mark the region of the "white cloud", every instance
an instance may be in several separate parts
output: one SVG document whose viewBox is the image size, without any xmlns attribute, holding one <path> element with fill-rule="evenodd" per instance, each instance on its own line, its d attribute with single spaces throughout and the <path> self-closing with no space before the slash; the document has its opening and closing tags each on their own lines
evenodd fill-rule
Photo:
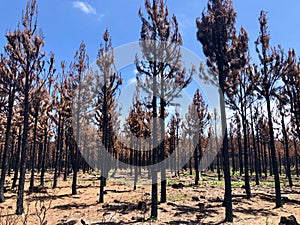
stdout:
<svg viewBox="0 0 300 225">
<path fill-rule="evenodd" d="M 82 11 L 87 14 L 97 14 L 96 11 L 97 10 L 86 2 L 79 1 L 75 1 L 74 3 L 73 1 L 73 7 L 76 8 L 80 9 Z"/>
<path fill-rule="evenodd" d="M 128 80 L 128 84 L 136 84 L 137 82 L 136 83 L 136 78 L 135 77 Z"/>
<path fill-rule="evenodd" d="M 99 15 L 97 20 L 99 21 L 97 22 L 102 22 L 105 15 L 103 14 L 101 14 Z"/>
</svg>

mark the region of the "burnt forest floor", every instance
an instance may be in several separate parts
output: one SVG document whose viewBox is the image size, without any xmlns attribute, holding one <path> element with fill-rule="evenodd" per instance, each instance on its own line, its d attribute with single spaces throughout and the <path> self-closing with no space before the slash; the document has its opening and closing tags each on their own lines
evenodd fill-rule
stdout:
<svg viewBox="0 0 300 225">
<path fill-rule="evenodd" d="M 155 221 L 150 219 L 151 195 L 151 184 L 143 182 L 137 184 L 137 189 L 133 192 L 133 182 L 128 176 L 127 171 L 117 171 L 113 178 L 108 179 L 105 189 L 105 203 L 98 203 L 99 195 L 99 175 L 94 172 L 78 174 L 78 195 L 71 195 L 72 176 L 70 175 L 66 181 L 59 177 L 57 189 L 52 189 L 53 174 L 49 172 L 46 176 L 45 186 L 36 188 L 35 193 L 25 193 L 25 213 L 21 216 L 14 215 L 16 207 L 17 189 L 11 190 L 12 177 L 7 177 L 5 197 L 6 201 L 0 204 L 0 225 L 25 224 L 41 224 L 44 220 L 49 225 L 63 224 L 67 225 L 78 224 L 223 224 L 225 209 L 222 205 L 222 200 L 224 196 L 224 180 L 218 181 L 216 174 L 209 172 L 202 172 L 199 185 L 194 185 L 194 176 L 183 173 L 176 177 L 172 177 L 167 180 L 167 202 L 158 204 L 159 216 Z M 294 187 L 290 188 L 285 177 L 281 175 L 281 185 L 282 195 L 284 206 L 276 209 L 273 177 L 261 178 L 260 186 L 256 186 L 254 181 L 251 181 L 251 187 L 252 195 L 251 199 L 245 199 L 244 181 L 237 175 L 232 177 L 232 187 L 234 220 L 233 224 L 269 224 L 279 224 L 281 216 L 294 215 L 299 223 L 300 219 L 300 179 L 293 176 Z M 28 190 L 29 174 L 26 180 L 26 190 Z M 143 178 L 148 176 L 146 171 L 142 171 Z M 38 183 L 39 176 L 37 174 L 36 183 Z M 160 199 L 160 186 L 159 189 L 159 201 Z"/>
</svg>

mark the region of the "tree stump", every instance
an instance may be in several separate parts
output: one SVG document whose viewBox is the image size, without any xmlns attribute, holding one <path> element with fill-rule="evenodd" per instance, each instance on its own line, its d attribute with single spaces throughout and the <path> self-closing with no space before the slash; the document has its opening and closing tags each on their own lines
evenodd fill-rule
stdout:
<svg viewBox="0 0 300 225">
<path fill-rule="evenodd" d="M 294 216 L 295 215 L 291 215 L 287 217 L 281 216 L 283 217 L 281 217 L 279 225 L 299 225 L 299 224 Z"/>
</svg>

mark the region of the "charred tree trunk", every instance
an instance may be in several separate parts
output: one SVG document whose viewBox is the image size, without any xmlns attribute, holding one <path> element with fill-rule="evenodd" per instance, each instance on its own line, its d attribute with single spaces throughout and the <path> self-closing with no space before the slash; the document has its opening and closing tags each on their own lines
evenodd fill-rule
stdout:
<svg viewBox="0 0 300 225">
<path fill-rule="evenodd" d="M 61 135 L 60 141 L 59 145 L 60 143 L 59 150 L 59 154 L 58 161 L 59 159 L 58 166 L 58 175 L 56 176 L 60 177 L 61 173 L 62 165 L 63 160 L 62 159 L 63 148 L 64 134 L 64 121 L 61 128 L 61 132 L 60 136 Z"/>
<path fill-rule="evenodd" d="M 296 176 L 299 177 L 299 165 L 298 152 L 297 143 L 295 137 L 293 141 L 294 143 L 295 157 L 295 162 L 296 166 L 295 164 L 296 170 Z"/>
<path fill-rule="evenodd" d="M 250 107 L 251 123 L 252 138 L 253 146 L 254 155 L 255 171 L 255 179 L 256 185 L 259 185 L 259 164 L 258 151 L 260 150 L 256 149 L 259 147 L 259 143 L 256 143 L 255 132 L 254 128 L 254 124 L 255 120 L 254 122 L 252 111 L 252 107 Z"/>
<path fill-rule="evenodd" d="M 282 159 L 281 154 L 282 153 L 278 152 L 278 156 L 279 166 L 279 175 L 282 175 Z"/>
<path fill-rule="evenodd" d="M 56 188 L 57 187 L 58 171 L 59 155 L 60 148 L 61 136 L 62 117 L 61 113 L 59 113 L 58 126 L 57 140 L 56 147 L 55 159 L 54 174 L 53 184 L 53 188 Z"/>
<path fill-rule="evenodd" d="M 268 163 L 267 150 L 267 146 L 266 141 L 263 141 L 264 156 L 264 166 L 265 164 L 264 169 L 265 179 L 267 177 L 267 173 Z"/>
<path fill-rule="evenodd" d="M 48 134 L 46 126 L 44 129 L 44 137 L 43 150 L 43 154 L 41 168 L 40 184 L 42 186 L 44 186 L 44 182 L 45 166 L 45 159 L 47 154 L 48 138 Z"/>
<path fill-rule="evenodd" d="M 194 159 L 195 175 L 195 185 L 199 185 L 199 177 L 200 179 L 199 174 L 199 154 L 198 156 L 199 150 L 199 141 L 197 141 L 193 143 L 197 143 L 197 144 L 194 151 Z M 198 136 L 197 138 L 199 138 Z"/>
<path fill-rule="evenodd" d="M 30 180 L 29 193 L 32 193 L 34 188 L 34 173 L 36 161 L 36 153 L 37 131 L 38 113 L 38 107 L 35 108 L 34 117 L 34 127 L 33 144 L 33 148 L 31 154 L 31 173 Z"/>
<path fill-rule="evenodd" d="M 21 154 L 20 175 L 18 189 L 17 197 L 17 201 L 16 214 L 18 215 L 22 215 L 24 211 L 23 200 L 24 202 L 24 189 L 25 183 L 26 163 L 27 148 L 28 140 L 29 120 L 29 93 L 30 89 L 29 78 L 30 74 L 27 72 L 25 76 L 25 81 L 24 102 L 24 109 L 23 128 L 22 147 Z M 28 63 L 26 71 L 29 71 L 29 65 Z"/>
<path fill-rule="evenodd" d="M 39 144 L 38 159 L 38 163 L 37 168 L 39 175 L 41 171 L 41 167 L 43 155 L 43 146 L 42 142 L 40 143 Z"/>
<path fill-rule="evenodd" d="M 221 181 L 221 169 L 220 160 L 221 156 L 220 158 L 220 151 L 217 155 L 217 167 L 218 181 Z"/>
<path fill-rule="evenodd" d="M 5 140 L 3 155 L 2 160 L 1 158 L 2 162 L 0 184 L 0 203 L 1 203 L 5 201 L 4 194 L 4 190 L 5 178 L 7 170 L 8 164 L 9 150 L 10 138 L 12 122 L 13 112 L 14 98 L 15 92 L 15 88 L 14 86 L 10 88 L 9 99 L 8 107 L 8 111 L 6 123 Z"/>
<path fill-rule="evenodd" d="M 164 158 L 165 160 L 165 140 L 164 142 L 165 136 L 165 109 L 166 103 L 164 97 L 165 99 L 164 89 L 165 87 L 163 75 L 161 75 L 161 80 L 160 85 L 161 83 L 160 92 L 160 133 L 161 139 L 160 148 L 160 152 L 161 172 L 161 203 L 165 203 L 166 201 L 167 194 L 166 193 L 166 184 L 167 186 L 166 179 L 166 164 Z"/>
<path fill-rule="evenodd" d="M 18 174 L 19 170 L 18 172 L 20 165 L 20 159 L 21 145 L 22 135 L 21 130 L 21 126 L 19 129 L 18 140 L 16 156 L 16 160 L 14 170 L 14 174 L 12 186 L 12 188 L 13 190 L 16 186 L 17 181 L 18 177 Z"/>
<path fill-rule="evenodd" d="M 273 124 L 272 117 L 270 100 L 270 96 L 268 95 L 266 95 L 267 110 L 268 118 L 268 123 L 270 131 L 270 146 L 272 161 L 272 166 L 274 175 L 275 183 L 276 202 L 276 208 L 282 207 L 281 194 L 280 186 L 280 182 L 278 170 L 277 160 L 275 147 L 274 136 Z"/>
<path fill-rule="evenodd" d="M 233 135 L 231 134 L 230 136 L 231 150 L 232 166 L 232 174 L 234 175 L 236 170 L 235 165 L 235 153 L 234 149 L 235 151 L 233 140 Z"/>
<path fill-rule="evenodd" d="M 134 154 L 134 174 L 135 172 L 134 177 L 134 189 L 132 190 L 136 190 L 136 187 L 138 179 L 138 164 L 137 166 L 138 160 L 138 152 L 140 152 L 139 149 L 140 151 L 139 146 L 139 140 L 137 140 L 135 144 L 136 144 Z"/>
<path fill-rule="evenodd" d="M 259 172 L 259 176 L 262 177 L 262 166 L 263 156 L 261 144 L 259 136 L 259 132 L 257 128 L 256 131 L 256 141 L 258 148 L 258 164 Z"/>
<path fill-rule="evenodd" d="M 289 186 L 292 187 L 293 185 L 291 174 L 291 170 L 289 150 L 289 142 L 287 133 L 284 118 L 285 120 L 284 113 L 282 113 L 281 118 L 281 122 L 283 135 L 284 141 L 285 152 L 286 162 L 286 175 L 288 179 L 289 183 Z"/>
<path fill-rule="evenodd" d="M 244 171 L 243 158 L 243 151 L 241 141 L 241 137 L 240 130 L 238 130 L 238 141 L 239 157 L 239 164 L 240 176 L 242 176 Z"/>
<path fill-rule="evenodd" d="M 157 164 L 158 160 L 158 146 L 157 139 L 158 141 L 157 122 L 157 73 L 156 69 L 157 69 L 156 61 L 154 61 L 154 65 L 153 84 L 153 94 L 152 98 L 153 118 L 153 136 L 152 161 L 152 165 L 153 165 Z M 151 200 L 151 218 L 157 219 L 158 215 L 158 205 L 157 207 L 158 201 L 158 197 L 157 174 L 157 170 L 153 167 L 152 171 L 151 172 L 152 179 Z"/>
<path fill-rule="evenodd" d="M 249 168 L 248 151 L 249 147 L 248 145 L 247 124 L 246 113 L 247 112 L 243 111 L 242 122 L 243 129 L 244 151 L 244 157 L 245 175 L 245 184 L 246 198 L 249 199 L 251 198 L 250 182 L 249 173 Z"/>
<path fill-rule="evenodd" d="M 69 169 L 69 165 L 70 161 L 69 163 L 70 155 L 69 157 L 70 153 L 70 138 L 68 134 L 67 133 L 65 140 L 66 151 L 65 158 L 64 173 L 64 175 L 63 180 L 66 181 L 67 181 L 68 171 Z"/>
</svg>

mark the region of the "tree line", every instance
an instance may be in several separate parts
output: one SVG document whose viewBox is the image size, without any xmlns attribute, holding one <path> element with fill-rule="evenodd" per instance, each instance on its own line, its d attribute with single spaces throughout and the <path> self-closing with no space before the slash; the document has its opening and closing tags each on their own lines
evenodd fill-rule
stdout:
<svg viewBox="0 0 300 225">
<path fill-rule="evenodd" d="M 29 193 L 35 192 L 38 186 L 45 186 L 45 173 L 50 170 L 53 174 L 52 188 L 57 188 L 59 176 L 65 180 L 72 175 L 72 195 L 77 194 L 77 174 L 81 169 L 84 173 L 95 169 L 90 160 L 83 156 L 81 149 L 91 143 L 91 135 L 95 130 L 104 150 L 99 151 L 99 147 L 89 148 L 88 155 L 101 161 L 97 165 L 100 172 L 99 202 L 104 203 L 105 187 L 109 171 L 119 169 L 130 169 L 130 173 L 134 175 L 134 191 L 143 167 L 160 164 L 158 168 L 151 167 L 148 171 L 148 177 L 152 180 L 151 195 L 151 217 L 158 218 L 158 186 L 160 185 L 160 202 L 167 202 L 166 170 L 170 170 L 173 174 L 179 176 L 182 170 L 195 175 L 195 185 L 199 185 L 201 172 L 200 163 L 207 151 L 216 152 L 216 157 L 207 169 L 217 172 L 218 180 L 225 179 L 225 191 L 223 205 L 226 209 L 225 221 L 233 222 L 232 202 L 231 176 L 237 174 L 244 179 L 247 200 L 251 198 L 251 178 L 257 186 L 264 177 L 274 176 L 277 208 L 282 206 L 280 179 L 282 172 L 287 176 L 289 187 L 293 186 L 293 175 L 299 176 L 300 98 L 300 62 L 294 49 L 285 50 L 279 45 L 275 47 L 270 44 L 267 13 L 262 10 L 258 18 L 259 32 L 255 42 L 257 62 L 253 63 L 249 51 L 249 38 L 245 27 L 237 30 L 235 26 L 236 14 L 231 0 L 208 0 L 207 8 L 197 20 L 195 26 L 197 39 L 206 57 L 207 74 L 202 69 L 189 71 L 182 65 L 180 49 L 184 42 L 179 30 L 179 24 L 175 15 L 169 16 L 168 8 L 162 0 L 145 1 L 144 10 L 140 9 L 138 15 L 141 21 L 140 44 L 143 54 L 143 58 L 136 57 L 136 88 L 131 107 L 126 118 L 124 129 L 120 127 L 118 97 L 123 81 L 122 75 L 115 67 L 112 39 L 107 28 L 100 44 L 96 62 L 97 72 L 91 68 L 85 42 L 81 43 L 71 62 L 62 61 L 57 66 L 54 53 L 46 54 L 43 49 L 45 42 L 42 32 L 38 30 L 37 18 L 38 12 L 36 0 L 28 2 L 19 26 L 5 35 L 7 42 L 0 57 L 0 155 L 1 167 L 0 190 L 0 202 L 5 202 L 6 179 L 13 174 L 12 189 L 17 189 L 16 215 L 24 212 L 23 204 L 26 172 L 30 172 Z M 192 81 L 194 76 L 199 76 L 219 88 L 221 113 L 211 112 L 200 89 L 194 90 L 194 96 L 186 114 L 182 115 L 177 111 L 173 114 L 168 112 L 168 107 Z M 106 151 L 111 155 L 125 164 L 121 168 L 102 152 Z M 222 128 L 223 138 L 218 137 L 217 124 L 218 119 L 226 123 Z M 93 110 L 91 114 L 85 114 L 92 106 Z M 158 173 L 161 173 L 161 181 L 158 181 Z M 159 50 L 164 54 L 156 54 Z M 35 175 L 39 174 L 39 182 Z M 228 118 L 228 112 L 233 115 Z"/>
</svg>

